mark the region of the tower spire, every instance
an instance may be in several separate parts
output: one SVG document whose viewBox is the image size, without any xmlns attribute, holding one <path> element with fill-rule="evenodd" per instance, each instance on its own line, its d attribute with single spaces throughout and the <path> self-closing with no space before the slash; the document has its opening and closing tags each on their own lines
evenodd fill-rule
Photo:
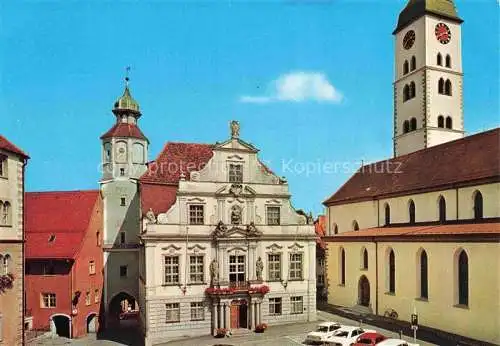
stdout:
<svg viewBox="0 0 500 346">
<path fill-rule="evenodd" d="M 126 67 L 125 80 L 125 85 L 127 89 L 129 85 L 129 79 L 130 81 L 129 75 L 131 68 L 132 67 L 128 66 Z"/>
</svg>

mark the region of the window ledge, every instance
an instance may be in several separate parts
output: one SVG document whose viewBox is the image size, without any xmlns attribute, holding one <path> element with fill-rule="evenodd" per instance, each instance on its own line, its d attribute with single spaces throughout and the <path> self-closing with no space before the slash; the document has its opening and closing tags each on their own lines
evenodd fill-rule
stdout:
<svg viewBox="0 0 500 346">
<path fill-rule="evenodd" d="M 266 280 L 266 282 L 281 282 L 284 280 L 280 279 L 270 279 Z M 294 280 L 288 280 L 290 281 L 294 281 Z M 296 281 L 298 280 L 295 280 L 295 282 Z"/>
<path fill-rule="evenodd" d="M 457 304 L 453 305 L 453 307 L 462 309 L 469 310 L 469 306 L 468 305 L 460 304 Z"/>
<path fill-rule="evenodd" d="M 360 271 L 368 271 L 368 268 L 364 268 L 362 267 L 361 266 Z"/>
<path fill-rule="evenodd" d="M 181 284 L 179 283 L 164 283 L 163 282 L 162 287 L 174 287 L 181 286 Z"/>
<path fill-rule="evenodd" d="M 180 323 L 180 319 L 179 321 L 167 321 L 164 323 L 168 324 L 171 324 Z"/>
<path fill-rule="evenodd" d="M 428 302 L 428 298 L 422 297 L 418 297 L 414 299 L 417 301 L 426 302 Z"/>
<path fill-rule="evenodd" d="M 293 282 L 296 281 L 294 282 L 303 281 L 305 280 L 302 278 L 298 278 L 300 279 L 288 279 L 288 282 Z"/>
<path fill-rule="evenodd" d="M 345 287 L 345 284 L 338 284 L 339 287 Z"/>
<path fill-rule="evenodd" d="M 14 227 L 10 224 L 0 224 L 0 227 L 10 228 Z"/>
<path fill-rule="evenodd" d="M 1 176 L 0 174 L 0 179 L 8 180 L 8 176 Z"/>
<path fill-rule="evenodd" d="M 191 282 L 186 284 L 188 285 L 186 286 L 197 286 L 206 285 L 209 283 L 203 282 Z M 169 284 L 165 285 L 168 286 L 172 286 Z"/>
<path fill-rule="evenodd" d="M 385 292 L 385 295 L 394 296 L 395 296 L 395 292 Z"/>
</svg>

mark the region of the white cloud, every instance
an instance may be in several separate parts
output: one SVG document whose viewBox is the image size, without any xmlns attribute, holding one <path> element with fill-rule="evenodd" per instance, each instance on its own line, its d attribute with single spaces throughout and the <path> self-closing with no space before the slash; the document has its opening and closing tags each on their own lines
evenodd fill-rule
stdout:
<svg viewBox="0 0 500 346">
<path fill-rule="evenodd" d="M 286 102 L 297 102 L 312 101 L 321 102 L 340 103 L 344 96 L 329 82 L 325 74 L 316 72 L 292 72 L 282 75 L 277 79 L 270 83 L 267 95 L 259 96 L 244 96 L 240 97 L 240 102 L 251 103 Z"/>
</svg>

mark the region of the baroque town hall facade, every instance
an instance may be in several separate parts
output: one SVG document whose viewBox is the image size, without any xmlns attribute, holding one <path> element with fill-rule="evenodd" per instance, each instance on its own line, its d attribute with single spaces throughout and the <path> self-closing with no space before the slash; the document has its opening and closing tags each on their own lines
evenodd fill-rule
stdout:
<svg viewBox="0 0 500 346">
<path fill-rule="evenodd" d="M 258 149 L 239 138 L 239 122 L 230 123 L 231 136 L 226 141 L 212 145 L 168 142 L 156 160 L 146 164 L 148 141 L 136 124 L 141 115 L 138 103 L 133 99 L 127 86 L 123 95 L 115 104 L 113 111 L 116 117 L 116 124 L 102 137 L 103 174 L 101 184 L 104 207 L 104 241 L 105 281 L 103 298 L 107 310 L 107 326 L 123 299 L 139 309 L 140 323 L 147 345 L 189 335 L 210 334 L 222 329 L 254 329 L 261 324 L 275 324 L 316 320 L 316 240 L 312 219 L 296 211 L 291 204 L 287 181 L 271 172 L 258 158 Z"/>
</svg>

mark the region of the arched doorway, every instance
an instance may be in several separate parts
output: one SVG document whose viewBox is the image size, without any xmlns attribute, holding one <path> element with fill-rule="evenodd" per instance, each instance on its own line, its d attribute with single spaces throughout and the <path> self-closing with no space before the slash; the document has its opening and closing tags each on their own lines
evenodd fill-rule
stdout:
<svg viewBox="0 0 500 346">
<path fill-rule="evenodd" d="M 70 338 L 71 336 L 71 330 L 70 317 L 66 315 L 53 315 L 50 319 L 50 327 L 52 334 L 55 334 L 62 337 Z"/>
<path fill-rule="evenodd" d="M 87 327 L 87 333 L 96 333 L 97 331 L 97 315 L 96 313 L 92 313 L 88 315 L 86 323 Z"/>
<path fill-rule="evenodd" d="M 370 285 L 368 280 L 366 276 L 364 274 L 360 279 L 358 285 L 358 300 L 359 304 L 364 306 L 369 307 L 370 303 Z"/>
<path fill-rule="evenodd" d="M 138 326 L 139 316 L 139 307 L 135 298 L 129 294 L 124 292 L 120 292 L 112 298 L 110 302 L 108 307 L 107 320 L 107 327 L 116 328 L 122 328 L 120 327 L 130 328 L 130 327 L 134 328 Z"/>
</svg>

